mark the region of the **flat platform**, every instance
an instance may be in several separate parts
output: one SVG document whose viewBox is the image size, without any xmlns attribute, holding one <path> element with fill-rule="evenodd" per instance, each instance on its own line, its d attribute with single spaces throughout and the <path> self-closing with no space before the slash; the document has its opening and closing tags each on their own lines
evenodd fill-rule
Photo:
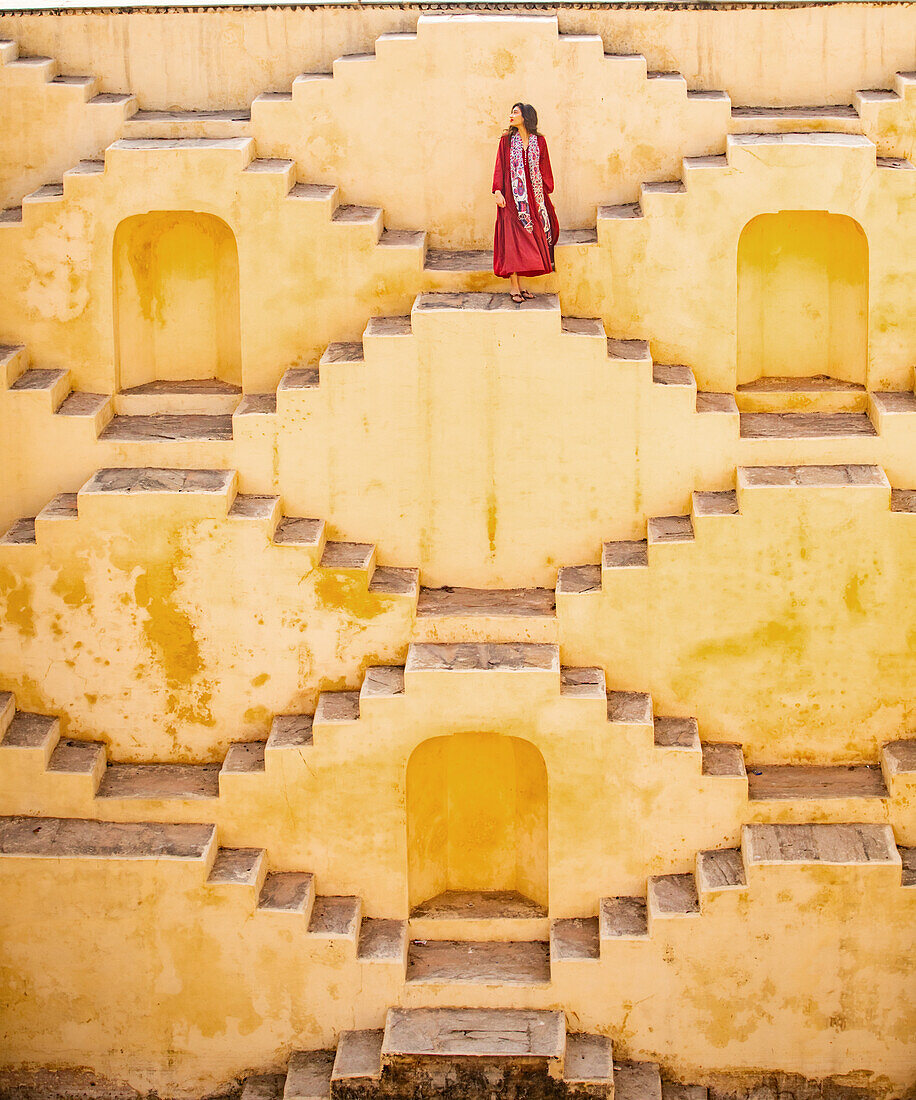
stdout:
<svg viewBox="0 0 916 1100">
<path fill-rule="evenodd" d="M 550 980 L 549 945 L 544 941 L 510 942 L 416 941 L 410 943 L 408 955 L 407 983 L 443 983 L 517 985 L 548 984 Z"/>
<path fill-rule="evenodd" d="M 446 891 L 415 907 L 411 913 L 411 917 L 436 920 L 473 919 L 477 920 L 543 918 L 547 916 L 546 909 L 527 897 L 515 891 L 496 891 L 492 892 L 470 891 Z"/>
<path fill-rule="evenodd" d="M 888 794 L 879 765 L 812 766 L 772 765 L 747 768 L 749 799 L 754 800 L 826 799 L 849 798 L 887 798 Z"/>
<path fill-rule="evenodd" d="M 388 1014 L 382 1051 L 387 1056 L 478 1057 L 525 1057 L 559 1059 L 563 1057 L 565 1046 L 565 1016 L 560 1011 L 439 1008 L 413 1009 L 393 1008 Z"/>
</svg>

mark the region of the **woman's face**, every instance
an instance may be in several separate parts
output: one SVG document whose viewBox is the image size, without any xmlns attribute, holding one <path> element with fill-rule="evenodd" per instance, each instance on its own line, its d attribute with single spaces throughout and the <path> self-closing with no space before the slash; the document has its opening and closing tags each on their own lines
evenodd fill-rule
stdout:
<svg viewBox="0 0 916 1100">
<path fill-rule="evenodd" d="M 509 121 L 509 126 L 524 129 L 524 119 L 521 110 L 518 106 L 514 106 L 510 112 Z"/>
</svg>

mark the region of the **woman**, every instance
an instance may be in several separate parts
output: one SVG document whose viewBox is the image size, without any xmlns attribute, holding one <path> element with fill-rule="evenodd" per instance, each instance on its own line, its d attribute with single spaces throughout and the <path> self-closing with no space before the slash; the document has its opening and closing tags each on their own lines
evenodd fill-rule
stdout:
<svg viewBox="0 0 916 1100">
<path fill-rule="evenodd" d="M 559 232 L 557 218 L 549 196 L 554 186 L 546 141 L 537 131 L 537 113 L 531 104 L 515 103 L 511 110 L 508 130 L 501 136 L 496 162 L 492 189 L 498 206 L 494 238 L 494 272 L 498 277 L 510 279 L 512 301 L 518 303 L 535 296 L 520 286 L 519 277 L 531 277 L 546 274 L 554 270 L 554 248 Z"/>
</svg>

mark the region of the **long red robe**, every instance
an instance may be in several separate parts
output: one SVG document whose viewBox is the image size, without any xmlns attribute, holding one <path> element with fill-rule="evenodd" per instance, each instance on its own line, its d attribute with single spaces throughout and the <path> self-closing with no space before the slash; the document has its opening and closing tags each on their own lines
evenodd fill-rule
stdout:
<svg viewBox="0 0 916 1100">
<path fill-rule="evenodd" d="M 493 270 L 498 277 L 508 278 L 513 272 L 526 277 L 543 275 L 554 270 L 554 248 L 559 232 L 557 217 L 549 195 L 555 187 L 546 142 L 543 136 L 537 134 L 540 150 L 540 166 L 545 202 L 551 228 L 551 242 L 547 240 L 539 215 L 531 179 L 527 154 L 524 158 L 529 207 L 533 224 L 531 233 L 521 225 L 512 191 L 510 172 L 510 134 L 504 134 L 500 140 L 494 172 L 493 191 L 501 190 L 506 202 L 505 207 L 498 208 L 494 235 Z"/>
</svg>

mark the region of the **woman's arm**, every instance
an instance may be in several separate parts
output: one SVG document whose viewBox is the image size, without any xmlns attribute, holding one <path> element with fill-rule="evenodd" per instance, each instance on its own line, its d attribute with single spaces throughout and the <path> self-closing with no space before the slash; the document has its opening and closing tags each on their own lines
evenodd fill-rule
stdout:
<svg viewBox="0 0 916 1100">
<path fill-rule="evenodd" d="M 539 135 L 540 151 L 540 171 L 545 192 L 549 194 L 553 192 L 554 188 L 554 180 L 547 147 L 546 139 Z"/>
<path fill-rule="evenodd" d="M 501 193 L 505 177 L 505 161 L 504 146 L 505 142 L 501 139 L 498 148 L 494 172 L 492 190 L 494 194 Z"/>
</svg>

